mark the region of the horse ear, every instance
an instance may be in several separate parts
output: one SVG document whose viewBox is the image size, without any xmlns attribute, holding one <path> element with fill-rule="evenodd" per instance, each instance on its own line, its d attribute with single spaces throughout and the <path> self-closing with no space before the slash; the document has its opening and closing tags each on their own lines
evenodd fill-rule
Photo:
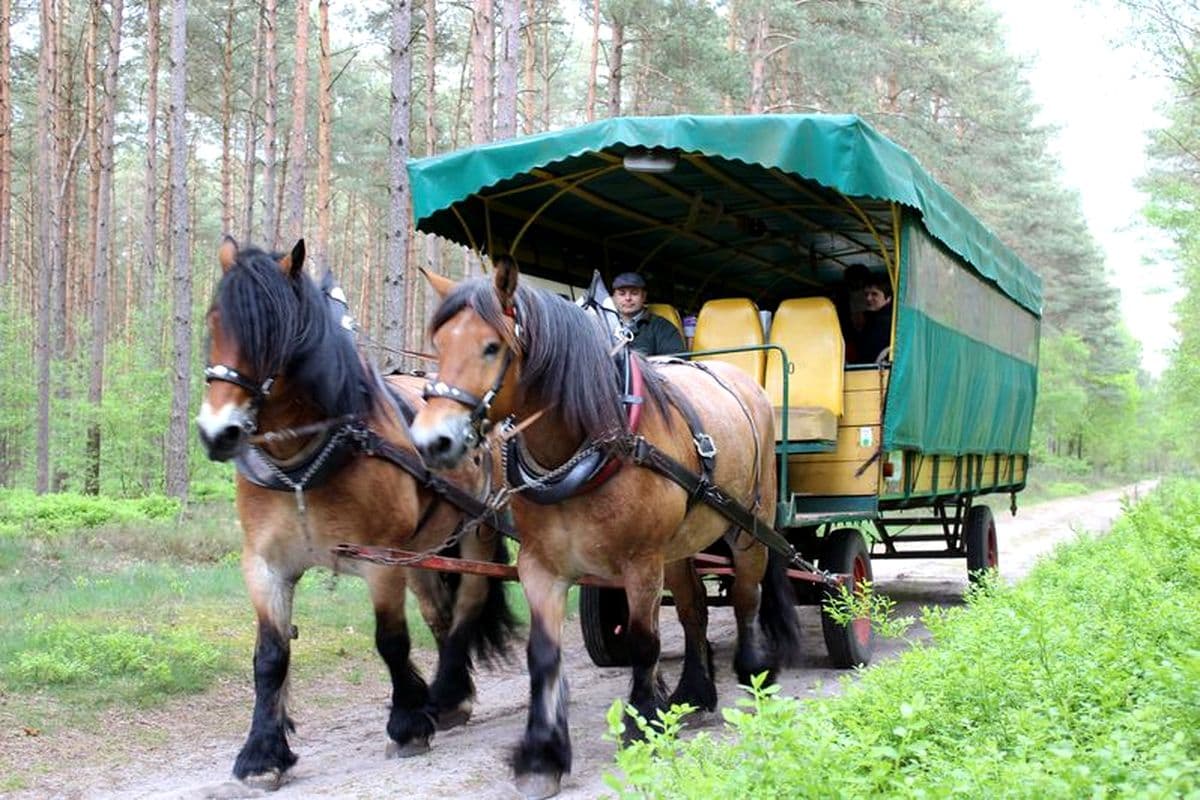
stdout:
<svg viewBox="0 0 1200 800">
<path fill-rule="evenodd" d="M 457 283 L 448 277 L 429 271 L 423 267 L 419 267 L 420 271 L 431 286 L 441 299 L 445 299 L 456 287 Z"/>
<path fill-rule="evenodd" d="M 218 251 L 218 259 L 223 271 L 227 272 L 235 265 L 238 251 L 238 244 L 231 236 L 226 235 L 223 239 Z"/>
<path fill-rule="evenodd" d="M 501 255 L 493 259 L 495 289 L 502 308 L 507 312 L 511 311 L 514 306 L 519 276 L 519 270 L 514 259 L 508 255 Z"/>
<path fill-rule="evenodd" d="M 302 273 L 305 257 L 305 246 L 304 241 L 301 237 L 297 242 L 290 253 L 279 260 L 279 264 L 282 270 L 290 277 L 294 279 Z"/>
</svg>

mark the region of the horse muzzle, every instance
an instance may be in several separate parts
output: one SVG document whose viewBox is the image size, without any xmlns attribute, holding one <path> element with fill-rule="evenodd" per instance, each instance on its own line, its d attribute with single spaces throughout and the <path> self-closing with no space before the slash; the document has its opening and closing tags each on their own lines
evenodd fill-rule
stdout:
<svg viewBox="0 0 1200 800">
<path fill-rule="evenodd" d="M 423 424 L 419 413 L 411 428 L 413 442 L 425 463 L 430 467 L 436 469 L 452 469 L 460 463 L 467 451 L 477 440 L 468 414 L 458 414 L 443 417 L 431 424 Z"/>
<path fill-rule="evenodd" d="M 213 413 L 205 404 L 196 420 L 200 440 L 210 460 L 221 462 L 229 461 L 238 455 L 247 445 L 249 435 L 255 426 L 253 418 L 242 409 L 236 408 L 226 414 Z"/>
</svg>

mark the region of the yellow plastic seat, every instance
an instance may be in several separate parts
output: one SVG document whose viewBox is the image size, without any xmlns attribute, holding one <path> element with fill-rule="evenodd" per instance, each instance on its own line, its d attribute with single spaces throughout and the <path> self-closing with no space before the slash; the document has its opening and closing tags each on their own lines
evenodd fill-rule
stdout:
<svg viewBox="0 0 1200 800">
<path fill-rule="evenodd" d="M 844 344 L 836 309 L 829 299 L 820 297 L 785 300 L 775 313 L 771 329 L 770 343 L 784 348 L 793 370 L 788 376 L 788 441 L 837 441 L 837 420 L 843 414 Z M 782 438 L 783 377 L 782 360 L 777 352 L 772 351 L 767 355 L 764 386 L 775 410 L 777 440 Z"/>
<path fill-rule="evenodd" d="M 762 325 L 756 305 L 747 298 L 714 299 L 705 303 L 698 316 L 691 350 L 697 351 L 764 344 Z M 696 360 L 720 360 L 733 364 L 749 374 L 761 385 L 766 360 L 763 349 L 718 355 L 696 357 Z"/>
<path fill-rule="evenodd" d="M 650 312 L 665 319 L 673 324 L 675 328 L 679 331 L 681 338 L 684 338 L 683 326 L 681 318 L 678 312 L 673 305 L 662 303 L 650 303 L 646 305 L 646 309 Z"/>
</svg>

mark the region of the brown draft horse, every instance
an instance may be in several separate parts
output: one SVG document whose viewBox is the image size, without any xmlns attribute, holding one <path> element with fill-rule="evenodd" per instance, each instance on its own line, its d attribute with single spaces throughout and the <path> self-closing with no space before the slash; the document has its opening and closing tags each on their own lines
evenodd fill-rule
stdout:
<svg viewBox="0 0 1200 800">
<path fill-rule="evenodd" d="M 525 734 L 513 757 L 518 789 L 531 798 L 557 794 L 563 772 L 571 768 L 566 681 L 561 668 L 561 641 L 568 588 L 586 573 L 623 581 L 629 608 L 627 642 L 633 671 L 629 702 L 649 720 L 667 701 L 659 670 L 660 646 L 658 616 L 664 585 L 672 592 L 685 633 L 685 658 L 681 679 L 670 700 L 712 710 L 716 706 L 705 591 L 689 557 L 727 534 L 736 572 L 732 587 L 738 634 L 734 665 L 740 681 L 773 668 L 777 658 L 795 658 L 799 633 L 792 591 L 781 563 L 769 570 L 767 549 L 705 505 L 690 503 L 686 491 L 656 472 L 629 464 L 628 454 L 612 448 L 624 466 L 598 488 L 545 505 L 518 491 L 509 500 L 521 538 L 517 568 L 532 613 L 527 655 L 532 693 Z M 630 435 L 607 336 L 583 309 L 551 293 L 518 285 L 518 269 L 510 257 L 496 258 L 493 283 L 481 278 L 456 285 L 439 276 L 427 276 L 443 299 L 431 323 L 439 359 L 438 379 L 426 387 L 427 404 L 412 424 L 413 439 L 431 468 L 454 468 L 468 456 L 486 424 L 510 417 L 529 423 L 520 434 L 525 455 L 547 469 L 570 464 L 593 445 L 605 448 Z M 710 435 L 716 451 L 713 481 L 747 508 L 771 514 L 776 500 L 772 410 L 762 388 L 732 365 L 711 362 L 703 367 L 685 362 L 653 364 L 632 353 L 645 379 L 638 433 L 677 461 L 699 472 L 701 432 Z M 760 613 L 760 585 L 773 596 L 762 604 L 763 630 L 780 638 L 773 650 L 754 624 Z"/>
<path fill-rule="evenodd" d="M 239 246 L 227 237 L 218 254 L 223 273 L 206 319 L 209 336 L 206 394 L 196 423 L 209 458 L 238 462 L 236 504 L 244 535 L 242 570 L 259 623 L 254 659 L 255 703 L 250 731 L 232 769 L 236 778 L 277 785 L 297 759 L 287 743 L 287 731 L 294 728 L 286 707 L 291 640 L 298 636 L 291 619 L 294 587 L 306 569 L 319 566 L 360 575 L 368 584 L 376 621 L 375 644 L 393 679 L 392 707 L 387 725 L 389 755 L 412 755 L 427 750 L 435 730 L 467 721 L 473 697 L 472 656 L 483 659 L 506 653 L 514 623 L 500 582 L 476 576 L 451 576 L 359 562 L 336 562 L 330 547 L 341 542 L 402 547 L 420 551 L 436 548 L 458 534 L 462 556 L 482 560 L 507 560 L 502 537 L 488 529 L 459 529 L 464 515 L 394 465 L 364 452 L 355 442 L 368 433 L 412 452 L 403 415 L 421 407 L 420 380 L 411 376 L 382 379 L 358 354 L 341 293 L 327 273 L 324 290 L 303 273 L 303 240 L 286 256 Z M 436 678 L 428 687 L 410 660 L 410 639 L 405 615 L 406 585 L 411 585 L 440 648 Z M 451 477 L 475 491 L 482 488 L 484 475 L 469 461 Z"/>
</svg>

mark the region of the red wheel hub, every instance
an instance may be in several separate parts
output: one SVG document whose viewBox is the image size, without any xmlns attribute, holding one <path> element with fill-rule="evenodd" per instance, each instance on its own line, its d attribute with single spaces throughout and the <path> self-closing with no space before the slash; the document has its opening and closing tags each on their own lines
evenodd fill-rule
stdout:
<svg viewBox="0 0 1200 800">
<path fill-rule="evenodd" d="M 868 579 L 868 569 L 866 559 L 861 555 L 857 555 L 854 560 L 852 570 L 853 590 L 856 595 L 861 593 L 861 584 Z M 858 642 L 864 646 L 870 641 L 871 621 L 869 617 L 857 617 L 851 624 L 853 633 Z"/>
</svg>

